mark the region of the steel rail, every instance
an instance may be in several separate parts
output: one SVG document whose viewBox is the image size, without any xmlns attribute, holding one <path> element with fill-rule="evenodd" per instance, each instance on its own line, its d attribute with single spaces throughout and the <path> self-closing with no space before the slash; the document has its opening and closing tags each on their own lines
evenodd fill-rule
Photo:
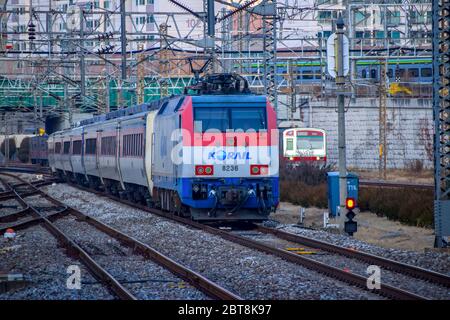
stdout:
<svg viewBox="0 0 450 320">
<path fill-rule="evenodd" d="M 393 271 L 411 276 L 441 285 L 443 286 L 450 287 L 450 276 L 440 273 L 389 259 L 361 251 L 340 246 L 330 243 L 295 234 L 259 225 L 254 225 L 257 230 L 267 234 L 271 234 L 282 239 L 333 253 L 337 253 L 350 258 L 354 258 L 372 264 L 381 266 Z"/>
<path fill-rule="evenodd" d="M 69 254 L 76 257 L 87 267 L 89 271 L 117 296 L 121 299 L 126 300 L 138 300 L 110 274 L 89 256 L 89 254 L 85 251 L 69 237 L 36 209 L 32 205 L 28 204 L 32 211 L 32 214 L 39 219 L 44 226 L 67 250 Z M 10 183 L 9 185 L 19 200 L 25 202 L 25 201 L 21 196 Z M 65 207 L 62 211 L 67 211 L 69 207 Z M 22 180 L 18 177 L 15 177 L 19 180 Z"/>
<path fill-rule="evenodd" d="M 15 230 L 22 230 L 38 224 L 42 223 L 42 221 L 41 217 L 34 216 L 30 216 L 32 217 L 22 219 L 18 221 L 2 226 L 0 226 L 0 234 L 3 234 L 7 229 L 11 228 Z M 47 219 L 53 221 L 59 217 L 59 216 L 66 215 L 70 212 L 68 208 L 47 215 Z"/>
<path fill-rule="evenodd" d="M 4 201 L 9 200 L 17 197 L 16 196 L 12 191 L 9 195 L 7 195 L 0 197 L 0 201 Z M 21 194 L 24 196 L 22 197 L 26 197 L 34 195 L 38 192 L 34 191 L 31 191 L 29 192 Z"/>
<path fill-rule="evenodd" d="M 152 248 L 146 244 L 106 224 L 71 207 L 66 207 L 69 209 L 69 213 L 75 216 L 78 220 L 85 221 L 99 230 L 118 240 L 121 243 L 126 246 L 130 247 L 136 252 L 140 254 L 145 258 L 150 260 L 160 265 L 186 281 L 210 297 L 223 300 L 242 300 L 242 298 L 208 279 L 200 274 L 177 262 L 167 256 Z M 39 194 L 48 200 L 60 206 L 64 206 L 64 204 L 58 200 L 55 199 L 43 191 L 36 188 Z"/>
<path fill-rule="evenodd" d="M 110 198 L 123 204 L 178 222 L 220 237 L 226 240 L 266 253 L 277 256 L 283 259 L 315 271 L 356 286 L 373 293 L 393 299 L 404 300 L 428 300 L 427 298 L 386 284 L 381 284 L 381 289 L 368 289 L 367 284 L 367 280 L 365 277 L 330 266 L 312 259 L 297 255 L 290 252 L 273 247 L 238 235 L 196 222 L 192 220 L 173 215 L 165 212 L 113 196 L 104 192 L 94 190 L 74 184 L 68 183 L 70 185 L 83 190 Z"/>
<path fill-rule="evenodd" d="M 0 226 L 0 233 L 4 233 L 7 229 L 11 228 L 15 230 L 19 230 L 27 228 L 42 222 L 41 216 L 32 215 L 32 210 L 24 200 L 23 198 L 33 195 L 38 194 L 38 190 L 28 191 L 20 194 L 20 198 L 15 194 L 13 189 L 11 189 L 12 195 L 8 196 L 7 199 L 15 198 L 23 208 L 18 211 L 7 215 L 0 216 L 0 223 L 14 222 L 4 226 Z M 68 214 L 69 208 L 61 205 L 62 209 L 47 215 L 47 218 L 54 219 L 62 215 Z M 12 186 L 6 182 L 0 177 L 0 181 L 1 181 L 9 187 Z M 0 172 L 0 175 L 5 175 L 16 178 L 16 177 L 11 175 Z M 30 217 L 17 221 L 17 220 L 26 216 L 30 214 Z M 6 199 L 0 198 L 0 201 Z M 21 183 L 20 186 L 26 185 Z M 18 186 L 20 185 L 14 185 L 14 186 Z"/>
<path fill-rule="evenodd" d="M 0 180 L 4 187 L 6 187 L 6 190 L 1 191 L 0 194 L 0 198 L 6 195 L 8 195 L 12 193 L 12 191 L 4 182 Z"/>
<path fill-rule="evenodd" d="M 15 194 L 13 189 L 10 186 L 4 179 L 0 178 L 1 183 L 9 188 L 11 194 L 7 196 L 0 197 L 0 201 L 8 200 L 9 199 L 16 198 L 16 201 L 21 205 L 22 209 L 10 214 L 0 216 L 0 223 L 3 223 L 15 221 L 20 218 L 30 214 L 31 213 L 31 209 L 25 201 L 24 202 L 22 198 L 17 198 L 16 194 Z"/>
<path fill-rule="evenodd" d="M 55 179 L 48 179 L 46 180 L 42 180 L 34 181 L 30 182 L 35 186 L 38 187 L 48 185 L 59 181 Z M 0 193 L 0 202 L 14 198 L 15 198 L 15 196 L 11 189 L 9 191 L 2 193 Z M 29 196 L 33 195 L 37 193 L 34 189 L 33 191 L 31 191 L 27 194 L 22 194 L 23 197 Z M 20 187 L 25 186 L 28 184 L 26 183 L 19 183 L 21 184 L 12 185 L 16 188 Z M 1 172 L 0 172 L 1 175 L 3 173 Z"/>
<path fill-rule="evenodd" d="M 4 223 L 16 221 L 20 218 L 22 218 L 30 214 L 31 214 L 32 209 L 28 206 L 26 206 L 18 211 L 5 215 L 0 216 L 0 223 Z"/>
<path fill-rule="evenodd" d="M 32 173 L 47 174 L 51 173 L 48 167 L 28 166 L 20 166 L 14 165 L 12 166 L 0 166 L 0 172 L 6 172 L 11 171 L 9 172 L 28 173 Z"/>
</svg>

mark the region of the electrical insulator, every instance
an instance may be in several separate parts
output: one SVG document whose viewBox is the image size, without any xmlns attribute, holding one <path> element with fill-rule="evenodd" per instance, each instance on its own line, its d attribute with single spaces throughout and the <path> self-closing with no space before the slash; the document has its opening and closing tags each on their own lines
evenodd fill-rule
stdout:
<svg viewBox="0 0 450 320">
<path fill-rule="evenodd" d="M 36 39 L 35 34 L 36 36 L 35 31 L 36 31 L 35 27 L 36 27 L 33 22 L 30 22 L 28 25 L 28 37 L 30 41 L 31 39 L 31 41 Z"/>
</svg>

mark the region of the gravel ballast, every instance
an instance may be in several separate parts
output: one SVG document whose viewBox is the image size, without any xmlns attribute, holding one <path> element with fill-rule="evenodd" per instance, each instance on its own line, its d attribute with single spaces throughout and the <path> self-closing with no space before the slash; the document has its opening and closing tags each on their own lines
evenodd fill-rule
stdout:
<svg viewBox="0 0 450 320">
<path fill-rule="evenodd" d="M 303 250 L 308 258 L 354 273 L 358 274 L 364 277 L 368 277 L 367 270 L 369 264 L 358 260 L 346 257 L 341 255 L 306 247 L 302 245 L 292 242 L 283 240 L 272 235 L 256 232 L 236 231 L 235 233 L 276 247 L 281 249 L 296 248 Z M 450 299 L 450 290 L 445 287 L 399 273 L 381 268 L 380 279 L 382 284 L 388 284 L 425 297 L 435 299 Z"/>
<path fill-rule="evenodd" d="M 120 282 L 133 294 L 139 299 L 168 299 L 172 300 L 185 299 L 207 299 L 207 297 L 196 289 L 187 284 L 181 279 L 177 277 L 167 270 L 151 261 L 145 259 L 141 256 L 133 253 L 131 249 L 123 246 L 119 242 L 113 238 L 84 222 L 77 221 L 74 217 L 70 216 L 59 220 L 53 223 L 62 231 L 72 239 L 109 273 Z"/>
<path fill-rule="evenodd" d="M 328 242 L 345 247 L 351 248 L 387 258 L 404 263 L 413 265 L 445 274 L 450 275 L 450 255 L 447 253 L 433 252 L 431 251 L 422 253 L 414 251 L 408 251 L 396 249 L 379 247 L 344 235 L 330 233 L 325 231 L 300 228 L 294 225 L 280 225 L 277 227 L 284 231 L 301 235 L 319 240 Z"/>
<path fill-rule="evenodd" d="M 58 243 L 50 233 L 43 227 L 39 226 L 18 231 L 14 239 L 7 240 L 2 237 L 0 244 L 0 273 L 4 275 L 23 274 L 27 283 L 21 282 L 18 287 L 0 295 L 0 299 L 116 299 L 116 295 L 110 293 L 98 280 L 93 278 L 80 262 L 64 256 L 64 250 L 58 248 Z M 123 246 L 114 239 L 85 222 L 80 221 L 71 216 L 67 216 L 57 220 L 53 223 L 74 241 L 135 296 L 139 299 L 184 299 L 209 299 L 206 295 L 159 265 L 134 252 L 130 248 Z M 80 267 L 82 276 L 81 283 L 86 294 L 80 290 L 73 292 L 66 288 L 65 282 L 69 274 L 55 272 L 59 262 Z M 46 214 L 56 210 L 55 205 L 39 195 L 25 197 L 26 202 Z M 34 175 L 26 174 L 20 174 L 27 181 L 34 180 Z M 12 178 L 8 177 L 9 183 L 18 183 Z M 1 215 L 6 214 L 6 209 L 0 208 Z M 95 293 L 99 288 L 107 294 Z M 10 200 L 1 203 L 8 204 L 14 200 Z M 30 255 L 37 260 L 29 259 Z"/>
<path fill-rule="evenodd" d="M 67 256 L 64 252 L 58 245 L 57 241 L 47 230 L 40 226 L 35 226 L 25 230 L 17 231 L 17 235 L 14 240 L 10 240 L 0 237 L 0 273 L 5 274 L 23 274 L 25 280 L 29 282 L 24 288 L 0 294 L 0 299 L 11 299 L 15 300 L 20 299 L 80 299 L 84 300 L 99 299 L 112 299 L 114 298 L 104 286 L 96 283 L 96 281 L 82 264 L 78 261 Z M 82 284 L 80 289 L 67 289 L 66 282 L 70 275 L 67 268 L 73 265 L 78 266 L 81 271 L 81 282 Z M 94 283 L 85 286 L 83 282 Z"/>
<path fill-rule="evenodd" d="M 146 243 L 175 260 L 186 265 L 210 279 L 246 299 L 382 299 L 377 295 L 348 285 L 310 270 L 275 257 L 226 241 L 219 237 L 175 223 L 143 211 L 132 208 L 103 197 L 96 197 L 93 202 L 93 194 L 63 184 L 43 187 L 49 194 L 71 206 L 108 224 Z"/>
<path fill-rule="evenodd" d="M 1 201 L 0 204 L 0 217 L 3 216 L 14 213 L 22 209 L 22 206 L 14 199 L 7 199 L 9 200 Z"/>
</svg>

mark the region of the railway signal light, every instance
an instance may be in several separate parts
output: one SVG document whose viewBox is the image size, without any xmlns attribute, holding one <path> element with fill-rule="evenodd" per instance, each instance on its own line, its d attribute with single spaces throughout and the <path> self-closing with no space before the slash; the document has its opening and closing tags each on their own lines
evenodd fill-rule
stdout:
<svg viewBox="0 0 450 320">
<path fill-rule="evenodd" d="M 344 222 L 344 230 L 348 235 L 353 236 L 354 233 L 357 232 L 357 222 L 353 220 L 356 214 L 352 211 L 356 208 L 356 202 L 354 198 L 347 198 L 345 202 L 345 204 L 347 211 L 346 216 L 348 220 Z"/>
<path fill-rule="evenodd" d="M 346 201 L 346 209 L 349 210 L 353 210 L 355 208 L 356 204 L 354 199 L 352 198 L 347 198 Z"/>
</svg>

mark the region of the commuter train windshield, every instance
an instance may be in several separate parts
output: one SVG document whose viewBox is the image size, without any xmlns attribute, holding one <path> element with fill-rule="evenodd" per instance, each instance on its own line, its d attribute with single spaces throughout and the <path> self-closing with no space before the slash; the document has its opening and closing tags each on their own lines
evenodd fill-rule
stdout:
<svg viewBox="0 0 450 320">
<path fill-rule="evenodd" d="M 301 135 L 297 135 L 297 149 L 301 149 L 303 150 L 308 149 L 315 150 L 319 150 L 324 148 L 324 140 L 323 136 L 315 136 Z"/>
<path fill-rule="evenodd" d="M 267 129 L 266 110 L 264 107 L 241 107 L 219 108 L 211 108 L 199 107 L 194 109 L 194 118 L 195 132 L 204 132 L 208 130 L 218 130 L 221 132 L 225 132 L 228 130 L 244 130 L 242 131 L 253 130 L 258 131 Z"/>
</svg>

